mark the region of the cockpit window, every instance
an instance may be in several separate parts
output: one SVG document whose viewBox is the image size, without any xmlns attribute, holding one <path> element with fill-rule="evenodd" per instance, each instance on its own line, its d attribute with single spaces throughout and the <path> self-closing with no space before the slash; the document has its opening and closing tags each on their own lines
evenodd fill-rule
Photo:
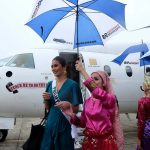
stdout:
<svg viewBox="0 0 150 150">
<path fill-rule="evenodd" d="M 132 75 L 132 68 L 130 66 L 126 66 L 125 70 L 126 68 L 126 72 L 127 76 L 131 77 Z"/>
<path fill-rule="evenodd" d="M 12 57 L 8 57 L 6 58 L 0 59 L 0 67 L 4 66 L 10 59 Z"/>
<path fill-rule="evenodd" d="M 6 65 L 6 66 L 13 67 L 28 68 L 35 68 L 34 59 L 33 58 L 33 54 L 31 53 L 27 53 L 23 54 L 19 54 L 14 56 Z"/>
</svg>

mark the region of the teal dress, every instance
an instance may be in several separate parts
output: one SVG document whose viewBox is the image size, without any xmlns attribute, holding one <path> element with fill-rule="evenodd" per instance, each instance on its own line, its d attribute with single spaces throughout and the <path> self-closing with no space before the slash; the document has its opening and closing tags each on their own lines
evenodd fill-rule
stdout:
<svg viewBox="0 0 150 150">
<path fill-rule="evenodd" d="M 41 145 L 41 150 L 74 150 L 74 139 L 72 139 L 71 134 L 71 125 L 62 113 L 60 109 L 54 106 L 55 105 L 55 101 L 52 93 L 52 81 L 51 81 L 47 84 L 49 85 L 46 91 L 50 93 L 51 96 L 50 101 L 50 110 L 46 124 L 43 138 Z M 58 93 L 59 99 L 62 101 L 68 101 L 73 104 L 72 105 L 76 106 L 82 103 L 83 102 L 81 93 L 79 85 L 74 81 L 70 79 L 67 79 L 62 86 Z"/>
</svg>

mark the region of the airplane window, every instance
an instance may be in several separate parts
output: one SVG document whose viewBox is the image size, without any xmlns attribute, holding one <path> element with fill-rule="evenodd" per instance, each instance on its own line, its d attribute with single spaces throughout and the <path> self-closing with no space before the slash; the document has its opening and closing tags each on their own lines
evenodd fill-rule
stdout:
<svg viewBox="0 0 150 150">
<path fill-rule="evenodd" d="M 111 70 L 110 66 L 106 65 L 104 66 L 104 70 L 110 77 L 111 73 Z"/>
<path fill-rule="evenodd" d="M 126 68 L 126 72 L 127 76 L 131 77 L 132 75 L 132 68 L 130 66 L 126 66 L 125 70 Z"/>
<path fill-rule="evenodd" d="M 8 57 L 6 58 L 0 59 L 0 67 L 4 66 L 10 59 L 12 57 Z"/>
<path fill-rule="evenodd" d="M 146 75 L 150 76 L 150 67 L 146 67 L 145 72 Z"/>
<path fill-rule="evenodd" d="M 26 53 L 24 54 L 19 54 L 14 56 L 6 65 L 6 66 L 13 67 L 28 68 L 35 68 L 33 56 L 34 55 L 30 53 Z"/>
</svg>

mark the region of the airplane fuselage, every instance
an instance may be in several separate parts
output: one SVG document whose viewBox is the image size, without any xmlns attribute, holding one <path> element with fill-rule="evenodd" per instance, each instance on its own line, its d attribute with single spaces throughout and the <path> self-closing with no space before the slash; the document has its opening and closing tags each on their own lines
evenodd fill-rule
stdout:
<svg viewBox="0 0 150 150">
<path fill-rule="evenodd" d="M 65 51 L 46 49 L 41 49 L 39 50 L 32 50 L 19 54 L 14 55 L 8 62 L 0 68 L 0 90 L 1 88 L 0 97 L 0 116 L 7 117 L 17 117 L 21 116 L 26 117 L 38 117 L 43 115 L 44 111 L 44 107 L 43 103 L 42 94 L 45 90 L 47 82 L 54 79 L 53 73 L 51 71 L 51 64 L 52 60 L 55 56 L 62 55 L 67 61 L 70 66 L 70 77 L 80 82 L 81 89 L 83 94 L 83 98 L 89 97 L 89 92 L 85 88 L 82 83 L 82 76 L 78 77 L 78 74 L 74 67 L 74 64 L 77 56 L 75 52 L 69 51 L 65 52 Z M 138 61 L 139 55 L 135 55 L 127 58 L 125 62 L 120 66 L 110 61 L 112 61 L 118 55 L 112 54 L 107 54 L 101 53 L 80 51 L 80 56 L 85 67 L 88 73 L 90 74 L 94 71 L 99 70 L 105 70 L 109 74 L 112 81 L 114 92 L 116 94 L 119 104 L 121 113 L 137 112 L 137 100 L 144 94 L 140 89 L 141 84 L 142 86 L 144 72 L 143 67 L 140 67 Z M 21 60 L 25 58 L 23 66 L 17 64 L 17 58 Z"/>
</svg>

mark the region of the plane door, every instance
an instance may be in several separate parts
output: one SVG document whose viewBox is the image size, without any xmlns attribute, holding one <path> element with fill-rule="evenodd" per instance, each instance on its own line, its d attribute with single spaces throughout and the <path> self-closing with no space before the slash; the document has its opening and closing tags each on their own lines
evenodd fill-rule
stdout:
<svg viewBox="0 0 150 150">
<path fill-rule="evenodd" d="M 76 71 L 75 67 L 75 63 L 78 58 L 78 54 L 76 53 L 64 52 L 60 52 L 59 55 L 64 58 L 65 58 L 66 61 L 68 66 L 68 73 L 69 71 L 68 75 L 68 79 L 69 78 L 77 82 L 78 83 L 79 83 L 81 90 L 83 98 L 83 101 L 86 97 L 87 95 L 87 91 L 88 92 L 83 84 L 83 77 L 79 75 L 79 73 L 80 72 Z M 83 63 L 84 61 L 82 56 L 80 53 L 80 60 L 81 58 Z M 82 105 L 80 109 L 81 111 L 82 109 Z"/>
<path fill-rule="evenodd" d="M 63 57 L 66 61 L 67 62 L 68 70 L 67 69 L 68 73 L 68 78 L 69 78 L 79 83 L 79 73 L 80 72 L 76 71 L 75 67 L 75 63 L 78 58 L 78 54 L 77 53 L 65 52 L 61 52 L 60 51 L 59 56 Z"/>
</svg>

